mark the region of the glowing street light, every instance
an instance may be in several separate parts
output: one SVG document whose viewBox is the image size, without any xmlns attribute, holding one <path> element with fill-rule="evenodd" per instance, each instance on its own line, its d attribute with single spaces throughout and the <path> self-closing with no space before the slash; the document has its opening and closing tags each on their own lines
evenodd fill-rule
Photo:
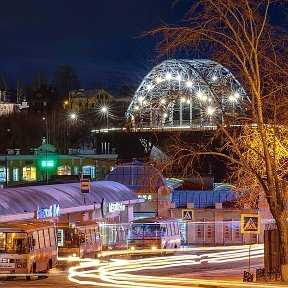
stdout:
<svg viewBox="0 0 288 288">
<path fill-rule="evenodd" d="M 77 117 L 76 113 L 72 113 L 71 112 L 70 117 L 72 120 L 76 120 L 77 118 Z"/>
<path fill-rule="evenodd" d="M 106 114 L 106 124 L 107 128 L 106 126 L 107 129 L 107 131 L 109 126 L 108 121 L 108 112 L 109 114 L 108 109 L 106 106 L 104 106 L 101 108 L 101 112 L 104 114 Z"/>
</svg>

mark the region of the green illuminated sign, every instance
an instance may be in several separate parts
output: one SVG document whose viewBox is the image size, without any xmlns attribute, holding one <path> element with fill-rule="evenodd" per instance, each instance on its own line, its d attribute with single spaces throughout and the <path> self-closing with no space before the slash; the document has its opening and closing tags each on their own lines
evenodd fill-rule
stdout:
<svg viewBox="0 0 288 288">
<path fill-rule="evenodd" d="M 54 167 L 54 161 L 48 161 L 50 160 L 46 161 L 42 161 L 41 163 L 42 167 Z"/>
</svg>

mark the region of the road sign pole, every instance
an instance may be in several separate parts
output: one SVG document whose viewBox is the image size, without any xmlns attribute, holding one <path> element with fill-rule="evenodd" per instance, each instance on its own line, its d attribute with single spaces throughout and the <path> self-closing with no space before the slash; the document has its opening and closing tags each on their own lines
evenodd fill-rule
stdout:
<svg viewBox="0 0 288 288">
<path fill-rule="evenodd" d="M 81 178 L 80 181 L 81 191 L 84 195 L 83 199 L 84 201 L 84 205 L 86 205 L 86 195 L 84 194 L 90 193 L 90 181 L 89 179 L 85 179 Z"/>
<path fill-rule="evenodd" d="M 249 261 L 248 259 L 249 263 L 249 267 L 247 268 L 250 270 L 248 270 L 250 274 L 251 266 L 251 232 L 249 235 Z"/>
</svg>

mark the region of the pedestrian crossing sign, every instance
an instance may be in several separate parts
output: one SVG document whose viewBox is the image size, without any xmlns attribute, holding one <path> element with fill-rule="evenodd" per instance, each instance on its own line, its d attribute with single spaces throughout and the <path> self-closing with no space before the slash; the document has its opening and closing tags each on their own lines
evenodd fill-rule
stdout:
<svg viewBox="0 0 288 288">
<path fill-rule="evenodd" d="M 182 221 L 193 221 L 194 219 L 194 210 L 188 209 L 182 209 Z"/>
<path fill-rule="evenodd" d="M 261 222 L 261 216 L 257 214 L 241 214 L 241 233 L 260 234 Z"/>
</svg>

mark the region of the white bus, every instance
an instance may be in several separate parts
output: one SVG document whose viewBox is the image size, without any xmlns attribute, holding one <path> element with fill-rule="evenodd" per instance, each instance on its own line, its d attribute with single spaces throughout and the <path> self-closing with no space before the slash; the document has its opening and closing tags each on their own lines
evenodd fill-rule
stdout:
<svg viewBox="0 0 288 288">
<path fill-rule="evenodd" d="M 173 218 L 168 218 L 160 217 L 158 218 L 145 218 L 136 220 L 131 222 L 129 231 L 128 236 L 128 247 L 130 250 L 141 249 L 150 249 L 154 250 L 159 249 L 167 249 L 180 248 L 181 242 L 180 228 L 178 220 Z"/>
<path fill-rule="evenodd" d="M 58 256 L 63 257 L 97 258 L 98 254 L 101 253 L 101 245 L 99 229 L 99 224 L 94 221 L 77 221 L 72 223 L 58 223 L 57 227 L 58 249 Z"/>
<path fill-rule="evenodd" d="M 57 252 L 56 229 L 55 223 L 35 221 L 23 221 L 19 222 L 12 222 L 0 223 L 0 274 L 9 278 L 17 277 L 17 274 L 26 274 L 26 279 L 31 280 L 35 277 L 34 273 L 47 273 L 49 269 L 54 268 L 57 262 Z M 43 275 L 42 277 L 47 277 L 47 275 Z"/>
</svg>

